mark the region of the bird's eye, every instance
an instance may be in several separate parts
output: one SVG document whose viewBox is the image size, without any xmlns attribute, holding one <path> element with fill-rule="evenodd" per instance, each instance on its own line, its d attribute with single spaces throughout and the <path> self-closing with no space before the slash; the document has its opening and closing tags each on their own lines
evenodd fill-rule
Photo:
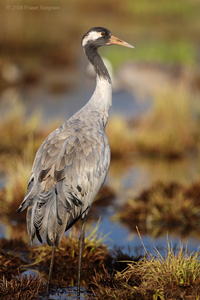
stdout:
<svg viewBox="0 0 200 300">
<path fill-rule="evenodd" d="M 101 36 L 105 36 L 107 34 L 105 32 L 101 32 Z"/>
</svg>

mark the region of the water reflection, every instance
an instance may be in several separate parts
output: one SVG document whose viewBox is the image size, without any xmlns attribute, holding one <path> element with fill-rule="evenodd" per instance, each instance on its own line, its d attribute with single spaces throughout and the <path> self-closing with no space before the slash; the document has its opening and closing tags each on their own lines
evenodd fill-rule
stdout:
<svg viewBox="0 0 200 300">
<path fill-rule="evenodd" d="M 185 159 L 169 161 L 136 157 L 128 157 L 121 160 L 112 160 L 107 180 L 105 184 L 111 188 L 115 194 L 115 199 L 104 201 L 104 207 L 94 203 L 89 215 L 90 226 L 93 228 L 100 217 L 101 220 L 98 233 L 109 234 L 107 243 L 110 248 L 116 247 L 120 247 L 134 254 L 135 251 L 145 252 L 141 242 L 135 230 L 131 230 L 119 222 L 114 219 L 116 212 L 120 210 L 122 206 L 128 198 L 136 197 L 144 189 L 149 187 L 156 181 L 171 182 L 177 181 L 180 183 L 186 184 L 200 180 L 200 159 L 191 155 Z M 73 84 L 74 89 L 53 94 L 51 89 L 45 89 L 42 85 L 30 86 L 25 86 L 23 89 L 19 88 L 13 89 L 2 92 L 2 97 L 6 103 L 21 98 L 24 104 L 27 108 L 27 114 L 36 109 L 42 111 L 43 120 L 51 120 L 51 118 L 59 118 L 60 124 L 69 117 L 86 103 L 93 91 L 94 83 L 86 82 L 86 85 L 81 81 L 84 77 L 77 79 L 78 85 Z M 116 90 L 113 95 L 113 105 L 111 110 L 111 114 L 119 113 L 124 116 L 133 118 L 145 113 L 151 106 L 149 99 L 138 101 L 138 99 L 134 94 L 127 90 Z M 26 224 L 16 219 L 11 220 L 5 217 L 1 217 L 0 226 L 0 237 L 13 238 L 17 238 L 21 237 L 27 240 Z M 160 232 L 161 237 L 153 237 L 144 233 L 142 235 L 142 239 L 145 246 L 148 251 L 152 251 L 156 247 L 166 248 L 167 244 L 167 232 Z M 168 238 L 174 245 L 178 245 L 180 241 L 191 251 L 198 250 L 199 238 L 186 237 L 185 239 L 179 236 L 178 232 L 170 232 Z M 4 183 L 0 176 L 0 188 Z"/>
<path fill-rule="evenodd" d="M 199 239 L 188 237 L 182 238 L 178 237 L 175 233 L 173 234 L 169 234 L 165 233 L 163 236 L 155 238 L 149 235 L 141 235 L 142 242 L 136 231 L 134 232 L 129 230 L 127 227 L 123 226 L 119 223 L 115 223 L 111 221 L 112 218 L 109 219 L 105 217 L 102 217 L 100 226 L 99 231 L 105 232 L 105 228 L 109 234 L 106 242 L 109 248 L 112 249 L 115 247 L 120 247 L 124 252 L 134 256 L 141 255 L 145 255 L 146 251 L 153 255 L 156 247 L 160 252 L 163 256 L 168 247 L 168 243 L 175 249 L 178 251 L 180 249 L 180 245 L 182 245 L 184 249 L 189 249 L 187 250 L 191 252 L 195 251 L 195 252 L 200 250 Z M 109 214 L 111 218 L 113 212 Z"/>
<path fill-rule="evenodd" d="M 88 227 L 94 227 L 99 218 L 101 218 L 98 233 L 109 234 L 107 242 L 108 246 L 112 248 L 115 246 L 124 248 L 125 249 L 131 249 L 132 253 L 142 245 L 137 233 L 135 230 L 131 230 L 115 219 L 115 215 L 128 198 L 139 195 L 142 190 L 151 186 L 155 182 L 159 180 L 166 182 L 171 182 L 178 178 L 178 182 L 186 184 L 199 180 L 199 168 L 196 159 L 190 158 L 170 163 L 162 161 L 155 161 L 153 162 L 146 159 L 132 158 L 134 159 L 122 162 L 116 161 L 112 161 L 107 180 L 105 184 L 116 194 L 114 198 L 107 198 L 99 205 L 98 201 L 94 203 L 89 214 Z M 1 237 L 12 238 L 24 237 L 27 241 L 26 225 L 24 222 L 20 222 L 3 217 L 5 218 L 1 218 L 0 235 Z M 174 245 L 178 245 L 180 241 L 191 251 L 197 250 L 199 245 L 199 234 L 196 232 L 196 238 L 194 238 L 195 234 L 193 232 L 193 237 L 188 236 L 184 238 L 177 232 L 172 230 L 168 238 Z M 149 252 L 155 247 L 166 248 L 167 242 L 167 233 L 164 229 L 163 232 L 160 232 L 158 237 L 142 234 L 142 239 Z"/>
</svg>

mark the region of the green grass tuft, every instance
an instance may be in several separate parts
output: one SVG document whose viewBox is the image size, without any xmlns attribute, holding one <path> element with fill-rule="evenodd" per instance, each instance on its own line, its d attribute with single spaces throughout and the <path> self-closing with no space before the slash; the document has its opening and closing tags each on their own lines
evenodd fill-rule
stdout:
<svg viewBox="0 0 200 300">
<path fill-rule="evenodd" d="M 94 296 L 94 299 L 118 299 L 157 300 L 174 299 L 178 300 L 185 299 L 197 299 L 200 292 L 200 270 L 199 253 L 186 254 L 181 247 L 177 255 L 169 245 L 164 258 L 157 249 L 156 251 L 156 255 L 143 258 L 140 262 L 129 262 L 128 267 L 124 270 L 111 275 L 105 268 L 104 273 L 98 274 L 97 272 L 94 277 L 91 285 Z"/>
</svg>

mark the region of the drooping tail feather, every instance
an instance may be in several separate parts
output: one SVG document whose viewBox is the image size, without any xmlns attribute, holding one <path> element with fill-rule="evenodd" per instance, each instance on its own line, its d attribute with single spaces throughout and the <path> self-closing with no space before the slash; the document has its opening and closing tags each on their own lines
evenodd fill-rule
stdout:
<svg viewBox="0 0 200 300">
<path fill-rule="evenodd" d="M 40 193 L 33 205 L 29 206 L 27 212 L 27 224 L 28 232 L 31 242 L 36 235 L 39 241 L 42 242 L 43 237 L 50 246 L 53 244 L 58 245 L 65 231 L 71 227 L 79 218 L 81 215 L 82 203 L 77 196 L 72 193 L 67 185 L 65 185 L 64 181 L 60 181 L 48 191 Z"/>
</svg>

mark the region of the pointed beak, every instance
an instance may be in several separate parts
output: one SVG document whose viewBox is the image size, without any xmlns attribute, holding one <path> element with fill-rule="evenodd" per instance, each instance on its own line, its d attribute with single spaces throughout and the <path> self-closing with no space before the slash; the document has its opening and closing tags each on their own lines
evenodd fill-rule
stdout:
<svg viewBox="0 0 200 300">
<path fill-rule="evenodd" d="M 111 36 L 108 43 L 106 44 L 109 45 L 119 45 L 130 48 L 134 48 L 135 47 L 130 44 L 118 38 L 113 35 L 111 35 Z"/>
</svg>

